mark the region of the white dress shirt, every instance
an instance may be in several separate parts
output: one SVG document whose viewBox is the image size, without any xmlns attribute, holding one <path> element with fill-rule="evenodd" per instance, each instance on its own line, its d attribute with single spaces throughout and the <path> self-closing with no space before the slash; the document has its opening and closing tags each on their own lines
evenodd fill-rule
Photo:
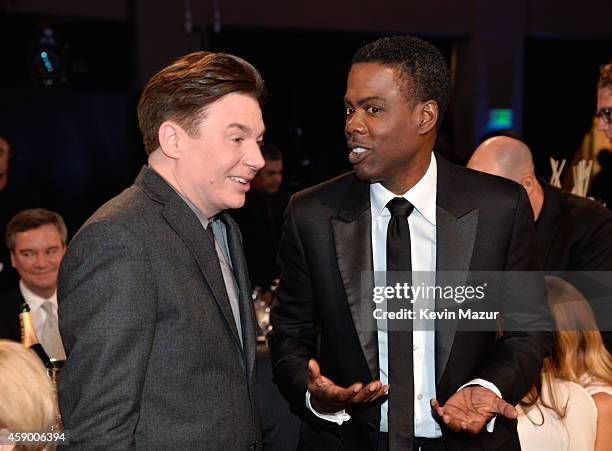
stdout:
<svg viewBox="0 0 612 451">
<path fill-rule="evenodd" d="M 437 168 L 433 154 L 428 168 L 422 179 L 402 196 L 415 207 L 408 219 L 411 241 L 412 284 L 416 286 L 421 284 L 430 285 L 435 284 L 436 253 L 436 200 Z M 431 415 L 430 399 L 436 398 L 435 383 L 435 338 L 433 319 L 430 324 L 414 324 L 413 336 L 414 394 L 414 425 L 415 437 L 441 437 L 440 427 Z M 376 286 L 385 286 L 384 273 L 386 269 L 386 252 L 387 230 L 391 215 L 385 204 L 397 196 L 378 183 L 370 185 L 370 197 L 372 221 L 372 247 Z M 388 341 L 386 320 L 378 320 L 378 340 L 380 379 L 383 384 L 394 383 L 388 379 Z M 388 401 L 381 405 L 381 420 L 380 431 L 388 432 L 387 412 Z M 418 307 L 424 300 L 417 298 L 414 305 Z"/>
<path fill-rule="evenodd" d="M 436 256 L 436 210 L 437 166 L 435 156 L 432 154 L 429 166 L 423 177 L 408 191 L 401 196 L 410 202 L 415 208 L 408 219 L 411 239 L 412 282 L 415 287 L 422 283 L 426 286 L 435 286 Z M 440 427 L 431 414 L 430 400 L 436 398 L 435 355 L 435 320 L 414 320 L 413 325 L 413 333 L 414 419 L 414 428 L 415 436 L 433 438 L 442 436 Z M 391 217 L 386 205 L 392 198 L 398 197 L 379 183 L 370 184 L 370 206 L 372 221 L 372 245 L 375 286 L 385 286 L 387 228 Z M 394 383 L 388 379 L 388 340 L 386 319 L 377 320 L 380 379 L 383 384 Z M 351 418 L 344 410 L 331 414 L 319 414 L 310 405 L 310 392 L 306 392 L 306 405 L 318 417 L 341 424 Z M 380 431 L 388 433 L 388 400 L 381 405 L 381 418 Z M 495 385 L 482 379 L 474 379 L 463 386 L 478 384 L 490 389 L 501 397 L 501 393 Z M 416 297 L 415 308 L 424 308 L 426 300 Z M 495 417 L 487 425 L 488 431 L 492 433 Z M 385 309 L 386 305 L 382 302 L 378 307 Z M 432 309 L 436 306 L 430 305 Z"/>
</svg>

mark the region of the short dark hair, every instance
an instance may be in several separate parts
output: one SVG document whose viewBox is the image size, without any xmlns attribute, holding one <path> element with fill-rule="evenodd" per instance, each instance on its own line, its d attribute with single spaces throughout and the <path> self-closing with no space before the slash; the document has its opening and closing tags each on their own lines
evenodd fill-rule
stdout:
<svg viewBox="0 0 612 451">
<path fill-rule="evenodd" d="M 62 244 L 66 245 L 67 241 L 67 229 L 63 218 L 57 213 L 53 211 L 41 208 L 23 210 L 14 215 L 8 223 L 5 234 L 6 245 L 11 252 L 15 252 L 16 238 L 17 233 L 23 232 L 34 229 L 49 224 L 53 225 L 58 231 Z"/>
<path fill-rule="evenodd" d="M 146 153 L 150 154 L 159 147 L 158 132 L 160 125 L 167 120 L 176 120 L 190 136 L 195 137 L 201 120 L 205 117 L 207 107 L 224 96 L 234 92 L 252 96 L 262 107 L 266 96 L 265 84 L 259 72 L 248 62 L 236 56 L 224 53 L 216 53 L 199 51 L 181 57 L 152 77 L 145 86 L 138 102 L 138 119 Z"/>
<path fill-rule="evenodd" d="M 600 66 L 600 74 L 598 82 L 598 88 L 602 88 L 606 87 L 612 90 L 612 61 L 607 64 Z"/>
<path fill-rule="evenodd" d="M 439 111 L 438 128 L 449 103 L 450 91 L 450 75 L 446 61 L 438 49 L 428 42 L 414 36 L 392 36 L 379 39 L 359 49 L 353 56 L 352 64 L 373 62 L 393 66 L 399 71 L 397 75 L 402 79 L 409 78 L 409 89 L 405 94 L 409 102 L 420 102 L 432 100 L 436 101 Z"/>
<path fill-rule="evenodd" d="M 275 144 L 265 142 L 261 147 L 261 151 L 262 155 L 266 161 L 273 161 L 282 160 L 283 156 L 281 150 Z"/>
</svg>

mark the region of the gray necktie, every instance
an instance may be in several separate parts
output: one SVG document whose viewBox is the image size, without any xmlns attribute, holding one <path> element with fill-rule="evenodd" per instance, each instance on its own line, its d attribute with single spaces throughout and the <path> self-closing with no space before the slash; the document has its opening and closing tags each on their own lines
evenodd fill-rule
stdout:
<svg viewBox="0 0 612 451">
<path fill-rule="evenodd" d="M 215 219 L 211 219 L 206 227 L 206 231 L 214 246 L 217 254 L 228 297 L 241 343 L 242 343 L 242 334 L 240 313 L 239 300 L 239 291 L 237 282 L 232 268 L 228 260 L 230 257 L 223 252 L 221 240 L 217 239 L 215 235 L 214 226 Z"/>
<path fill-rule="evenodd" d="M 41 308 L 46 312 L 46 317 L 41 327 L 39 338 L 43 347 L 51 359 L 52 358 L 58 360 L 65 360 L 66 358 L 63 345 L 59 331 L 57 315 L 51 302 L 47 301 L 42 303 Z"/>
</svg>

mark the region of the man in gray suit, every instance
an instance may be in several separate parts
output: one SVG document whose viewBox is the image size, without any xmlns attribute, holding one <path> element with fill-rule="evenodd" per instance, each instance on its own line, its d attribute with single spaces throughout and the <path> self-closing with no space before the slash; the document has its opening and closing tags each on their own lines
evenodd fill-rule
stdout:
<svg viewBox="0 0 612 451">
<path fill-rule="evenodd" d="M 148 161 L 131 187 L 104 205 L 84 224 L 71 243 L 60 270 L 58 291 L 60 327 L 68 357 L 62 372 L 59 394 L 64 428 L 69 431 L 70 448 L 92 450 L 126 449 L 147 450 L 162 449 L 261 450 L 254 378 L 255 346 L 255 321 L 250 296 L 250 286 L 238 227 L 224 210 L 241 207 L 253 176 L 265 164 L 259 149 L 265 129 L 260 108 L 266 93 L 264 83 L 256 69 L 241 58 L 221 53 L 196 52 L 183 57 L 156 74 L 145 87 L 138 105 L 138 117 Z"/>
</svg>

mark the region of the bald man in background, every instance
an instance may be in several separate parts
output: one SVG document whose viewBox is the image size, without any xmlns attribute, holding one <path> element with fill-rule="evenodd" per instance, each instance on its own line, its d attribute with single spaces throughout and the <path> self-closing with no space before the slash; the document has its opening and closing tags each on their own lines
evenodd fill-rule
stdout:
<svg viewBox="0 0 612 451">
<path fill-rule="evenodd" d="M 612 271 L 612 213 L 595 201 L 573 195 L 551 185 L 541 178 L 536 177 L 532 155 L 527 145 L 521 141 L 507 136 L 496 136 L 485 141 L 475 150 L 467 165 L 469 168 L 514 180 L 526 189 L 534 214 L 539 255 L 545 271 Z M 612 349 L 612 332 L 607 331 L 602 333 L 608 349 Z"/>
</svg>

